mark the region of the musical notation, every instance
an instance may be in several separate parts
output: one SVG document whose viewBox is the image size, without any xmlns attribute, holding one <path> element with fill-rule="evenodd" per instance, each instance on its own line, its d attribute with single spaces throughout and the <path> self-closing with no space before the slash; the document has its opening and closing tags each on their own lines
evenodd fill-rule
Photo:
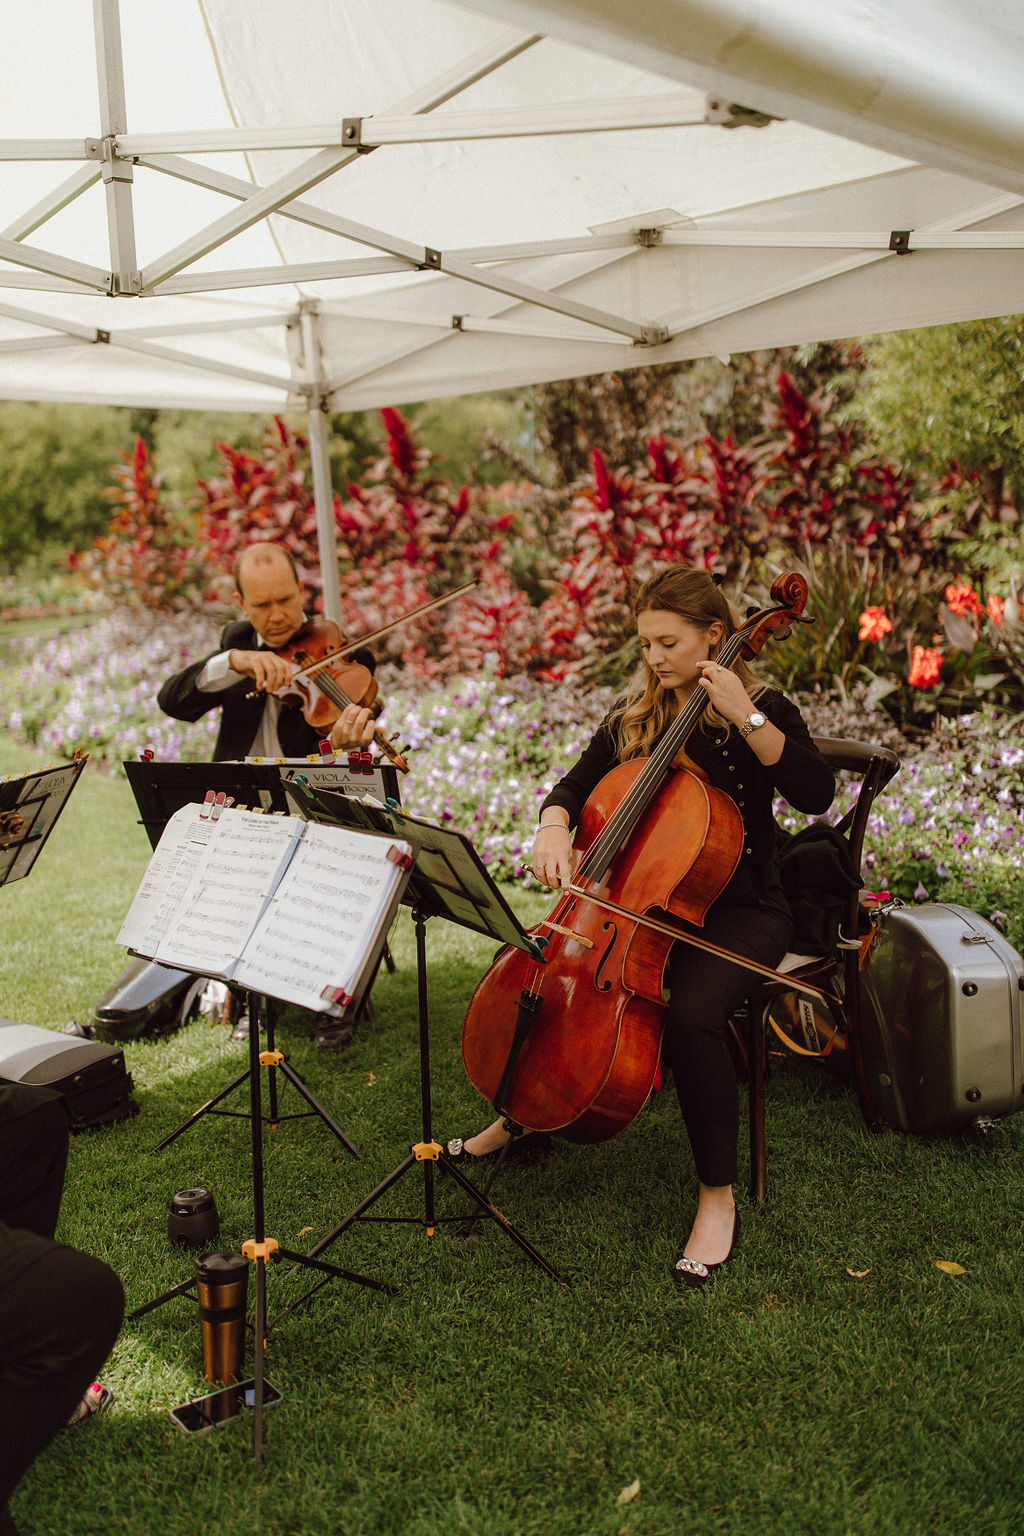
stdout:
<svg viewBox="0 0 1024 1536">
<path fill-rule="evenodd" d="M 305 823 L 296 817 L 265 816 L 228 807 L 215 820 L 191 804 L 172 815 L 117 939 L 129 948 L 160 963 L 226 980 L 319 1011 L 344 1011 L 331 994 L 353 995 L 393 912 L 407 873 L 388 856 L 396 846 L 411 857 L 411 846 L 369 833 Z"/>
</svg>

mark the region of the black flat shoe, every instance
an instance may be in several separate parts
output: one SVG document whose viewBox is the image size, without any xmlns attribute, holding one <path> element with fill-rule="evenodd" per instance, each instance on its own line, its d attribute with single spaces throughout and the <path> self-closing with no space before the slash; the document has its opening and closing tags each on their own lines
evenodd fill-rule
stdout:
<svg viewBox="0 0 1024 1536">
<path fill-rule="evenodd" d="M 730 1248 L 725 1258 L 717 1263 L 707 1264 L 685 1256 L 683 1248 L 679 1250 L 675 1261 L 669 1272 L 674 1280 L 680 1286 L 692 1289 L 701 1289 L 705 1287 L 716 1272 L 720 1271 L 733 1257 L 738 1243 L 741 1221 L 738 1208 L 734 1216 L 734 1223 Z"/>
</svg>

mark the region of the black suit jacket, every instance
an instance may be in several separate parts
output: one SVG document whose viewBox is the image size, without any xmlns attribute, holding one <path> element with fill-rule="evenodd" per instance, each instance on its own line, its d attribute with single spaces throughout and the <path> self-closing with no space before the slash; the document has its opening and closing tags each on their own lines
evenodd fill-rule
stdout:
<svg viewBox="0 0 1024 1536">
<path fill-rule="evenodd" d="M 158 704 L 172 718 L 195 722 L 212 709 L 221 708 L 222 716 L 213 756 L 214 761 L 239 759 L 249 755 L 266 705 L 266 695 L 247 696 L 253 692 L 252 679 L 244 678 L 230 688 L 214 692 L 205 692 L 198 689 L 196 681 L 205 664 L 213 656 L 230 649 L 253 650 L 260 647 L 259 636 L 247 620 L 236 620 L 225 626 L 218 649 L 171 677 L 158 692 Z M 285 706 L 279 711 L 278 736 L 283 754 L 289 757 L 303 757 L 317 753 L 322 732 L 308 725 L 299 708 Z M 373 671 L 375 664 L 372 653 L 361 649 L 352 657 Z"/>
</svg>

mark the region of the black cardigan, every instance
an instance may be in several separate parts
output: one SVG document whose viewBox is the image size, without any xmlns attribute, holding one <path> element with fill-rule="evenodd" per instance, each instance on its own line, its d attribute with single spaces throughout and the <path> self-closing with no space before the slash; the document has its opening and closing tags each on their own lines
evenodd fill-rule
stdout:
<svg viewBox="0 0 1024 1536">
<path fill-rule="evenodd" d="M 158 704 L 167 715 L 180 720 L 196 721 L 215 707 L 223 710 L 212 761 L 236 760 L 246 757 L 251 751 L 266 703 L 265 693 L 250 697 L 254 685 L 250 678 L 244 677 L 231 687 L 217 691 L 201 691 L 195 683 L 203 668 L 212 657 L 230 649 L 253 650 L 261 648 L 260 638 L 248 620 L 236 620 L 224 627 L 218 649 L 171 677 L 158 692 Z M 301 758 L 316 754 L 323 732 L 308 725 L 299 708 L 288 706 L 280 710 L 277 733 L 284 756 Z M 375 661 L 371 651 L 360 649 L 350 658 L 374 671 Z"/>
<path fill-rule="evenodd" d="M 779 761 L 770 767 L 763 765 L 735 727 L 697 726 L 686 741 L 686 753 L 707 774 L 709 782 L 729 795 L 740 811 L 746 833 L 743 852 L 734 875 L 719 899 L 789 910 L 779 879 L 777 838 L 779 830 L 772 814 L 775 795 L 782 795 L 796 810 L 819 815 L 829 808 L 835 795 L 835 776 L 821 756 L 798 709 L 780 692 L 768 689 L 757 698 L 756 706 L 787 738 Z M 579 759 L 550 792 L 540 807 L 557 806 L 567 810 L 571 826 L 576 826 L 587 798 L 603 776 L 617 765 L 614 737 L 606 718 Z"/>
</svg>

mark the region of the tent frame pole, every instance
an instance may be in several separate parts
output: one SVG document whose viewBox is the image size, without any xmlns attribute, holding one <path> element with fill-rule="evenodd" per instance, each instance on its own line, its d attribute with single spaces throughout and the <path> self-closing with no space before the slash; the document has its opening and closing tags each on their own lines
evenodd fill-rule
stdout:
<svg viewBox="0 0 1024 1536">
<path fill-rule="evenodd" d="M 306 380 L 310 387 L 308 426 L 319 553 L 322 578 L 323 610 L 325 617 L 341 625 L 340 589 L 337 578 L 338 560 L 333 488 L 331 483 L 326 414 L 327 401 L 322 373 L 318 306 L 304 302 L 300 309 Z"/>
</svg>

